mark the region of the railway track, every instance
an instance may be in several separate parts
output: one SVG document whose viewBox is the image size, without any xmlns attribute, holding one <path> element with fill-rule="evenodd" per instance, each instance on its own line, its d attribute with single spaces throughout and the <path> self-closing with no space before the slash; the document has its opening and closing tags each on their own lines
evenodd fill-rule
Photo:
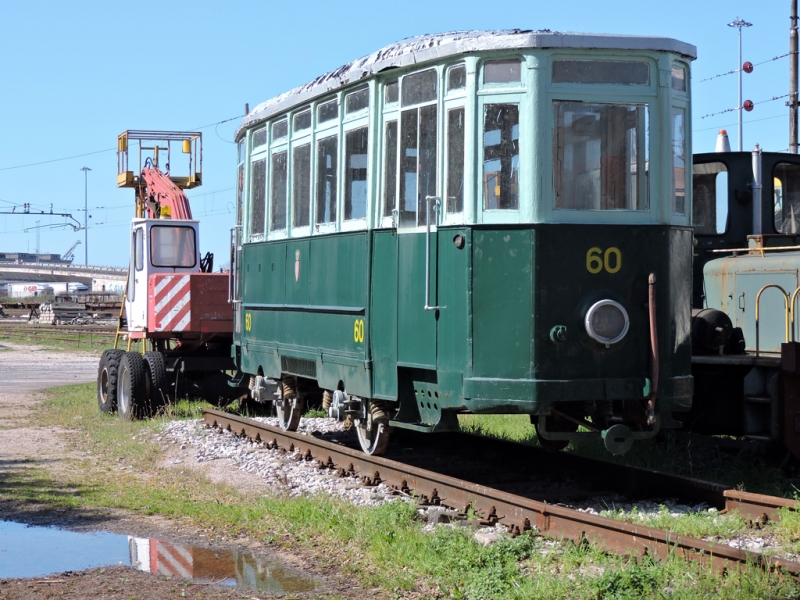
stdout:
<svg viewBox="0 0 800 600">
<path fill-rule="evenodd" d="M 470 481 L 460 476 L 467 465 L 474 465 L 469 455 L 460 462 L 447 458 L 463 452 L 481 453 L 490 458 L 513 449 L 514 464 L 525 467 L 521 471 L 526 477 L 537 471 L 540 476 L 580 476 L 591 485 L 633 493 L 648 491 L 651 497 L 667 494 L 684 500 L 701 501 L 722 510 L 737 510 L 747 518 L 762 523 L 777 516 L 778 510 L 785 507 L 800 508 L 800 503 L 786 499 L 737 491 L 721 485 L 606 461 L 563 454 L 546 454 L 538 448 L 475 436 L 453 436 L 437 448 L 448 447 L 447 455 L 436 460 L 433 453 L 422 448 L 397 453 L 396 460 L 367 455 L 359 450 L 311 436 L 285 431 L 253 420 L 217 410 L 205 409 L 205 425 L 293 452 L 300 452 L 306 460 L 318 462 L 320 468 L 336 469 L 342 474 L 358 475 L 366 485 L 387 484 L 399 492 L 417 495 L 421 504 L 440 505 L 465 513 L 470 509 L 487 524 L 502 523 L 511 534 L 518 534 L 535 527 L 541 533 L 578 543 L 585 538 L 614 553 L 649 555 L 662 558 L 675 554 L 722 570 L 733 564 L 753 564 L 769 568 L 780 568 L 800 578 L 800 562 L 791 561 L 595 515 L 544 501 L 541 489 L 530 488 L 530 479 L 521 486 L 518 475 L 504 481 L 496 476 L 499 469 L 488 475 L 478 469 L 470 473 Z M 434 465 L 437 471 L 425 468 Z"/>
</svg>

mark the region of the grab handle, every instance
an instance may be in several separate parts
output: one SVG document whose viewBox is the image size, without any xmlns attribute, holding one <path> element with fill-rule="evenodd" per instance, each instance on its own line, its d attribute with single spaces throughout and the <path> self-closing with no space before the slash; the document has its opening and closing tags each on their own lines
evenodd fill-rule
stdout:
<svg viewBox="0 0 800 600">
<path fill-rule="evenodd" d="M 426 248 L 425 259 L 426 263 L 425 268 L 425 298 L 424 311 L 434 311 L 439 309 L 439 306 L 430 306 L 430 262 L 431 234 L 430 214 L 431 212 L 431 201 L 434 201 L 433 211 L 438 213 L 440 201 L 439 197 L 435 196 L 426 196 Z"/>
</svg>

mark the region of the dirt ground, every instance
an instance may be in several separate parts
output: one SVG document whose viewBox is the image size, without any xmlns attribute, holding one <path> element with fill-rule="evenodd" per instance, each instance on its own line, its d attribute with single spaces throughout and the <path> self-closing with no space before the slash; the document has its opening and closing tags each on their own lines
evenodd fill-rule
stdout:
<svg viewBox="0 0 800 600">
<path fill-rule="evenodd" d="M 88 457 L 68 443 L 69 431 L 52 428 L 33 427 L 26 421 L 43 402 L 43 390 L 57 386 L 95 381 L 98 356 L 92 354 L 56 352 L 45 348 L 6 343 L 0 349 L 0 490 L 7 477 L 24 469 L 44 467 L 56 477 L 70 468 L 68 459 Z M 276 551 L 253 539 L 223 539 L 192 528 L 178 521 L 113 509 L 95 510 L 43 510 L 13 500 L 0 502 L 0 519 L 36 525 L 54 525 L 76 531 L 108 531 L 145 538 L 156 538 L 180 544 L 259 552 L 315 578 L 318 586 L 314 592 L 283 594 L 277 596 L 294 598 L 359 597 L 381 598 L 382 591 L 360 589 L 337 574 L 314 567 L 319 557 Z M 37 578 L 0 580 L 0 599 L 63 598 L 141 599 L 154 600 L 183 597 L 209 599 L 258 599 L 272 597 L 261 592 L 204 583 L 192 583 L 119 566 L 107 568 L 57 574 Z M 238 471 L 232 473 L 220 464 L 211 464 L 203 471 L 214 480 L 236 478 L 232 483 L 240 488 L 253 489 L 262 484 L 257 477 Z M 164 468 L 176 463 L 201 469 L 175 448 L 170 448 L 162 462 Z"/>
</svg>

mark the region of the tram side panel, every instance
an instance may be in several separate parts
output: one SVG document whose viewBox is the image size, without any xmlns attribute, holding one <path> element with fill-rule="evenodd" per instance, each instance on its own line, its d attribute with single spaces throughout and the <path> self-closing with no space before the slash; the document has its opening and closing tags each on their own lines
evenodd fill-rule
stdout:
<svg viewBox="0 0 800 600">
<path fill-rule="evenodd" d="M 245 245 L 242 259 L 243 319 L 242 367 L 244 372 L 254 374 L 260 371 L 268 377 L 279 378 L 285 373 L 318 380 L 321 387 L 335 390 L 340 380 L 349 386 L 348 391 L 368 397 L 370 390 L 370 378 L 365 362 L 368 333 L 364 323 L 366 310 L 366 232 L 293 240 L 285 240 Z M 354 336 L 355 324 L 362 333 Z"/>
</svg>

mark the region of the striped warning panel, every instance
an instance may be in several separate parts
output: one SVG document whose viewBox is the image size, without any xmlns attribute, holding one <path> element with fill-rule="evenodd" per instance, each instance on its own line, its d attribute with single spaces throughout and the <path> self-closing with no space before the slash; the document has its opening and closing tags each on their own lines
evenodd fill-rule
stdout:
<svg viewBox="0 0 800 600">
<path fill-rule="evenodd" d="M 190 549 L 183 546 L 168 543 L 154 539 L 150 539 L 150 570 L 154 573 L 177 576 L 187 580 L 193 579 L 193 557 Z"/>
<path fill-rule="evenodd" d="M 191 320 L 191 297 L 190 274 L 184 275 L 172 275 L 161 278 L 155 287 L 154 294 L 154 301 L 155 331 L 185 331 Z"/>
</svg>

